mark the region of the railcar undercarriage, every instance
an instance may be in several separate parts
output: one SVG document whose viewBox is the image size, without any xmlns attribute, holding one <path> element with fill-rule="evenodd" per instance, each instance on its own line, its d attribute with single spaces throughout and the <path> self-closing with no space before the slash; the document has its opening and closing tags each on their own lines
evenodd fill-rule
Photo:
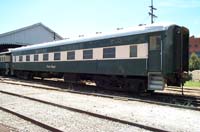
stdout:
<svg viewBox="0 0 200 132">
<path fill-rule="evenodd" d="M 122 76 L 117 76 L 111 75 L 113 76 L 105 75 L 87 74 L 82 74 L 68 73 L 64 73 L 46 72 L 39 72 L 27 71 L 23 71 L 17 70 L 19 71 L 14 71 L 14 75 L 19 78 L 29 80 L 29 79 L 33 79 L 33 77 L 40 77 L 41 79 L 48 78 L 63 78 L 65 82 L 69 82 L 78 83 L 90 81 L 91 82 L 95 82 L 96 86 L 105 89 L 118 91 L 131 92 L 146 92 L 147 90 L 147 77 L 130 76 L 126 77 Z"/>
<path fill-rule="evenodd" d="M 147 77 L 129 77 L 117 76 L 111 75 L 113 76 L 108 75 L 104 75 L 88 74 L 79 74 L 69 73 L 65 73 L 64 76 L 64 81 L 67 82 L 77 82 L 90 81 L 95 82 L 96 86 L 105 89 L 118 91 L 135 92 L 146 92 L 147 90 Z"/>
</svg>

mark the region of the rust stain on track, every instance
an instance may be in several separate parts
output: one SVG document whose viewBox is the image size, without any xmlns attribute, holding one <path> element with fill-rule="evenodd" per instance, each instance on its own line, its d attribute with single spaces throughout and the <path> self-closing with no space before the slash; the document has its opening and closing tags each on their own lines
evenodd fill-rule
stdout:
<svg viewBox="0 0 200 132">
<path fill-rule="evenodd" d="M 14 132 L 18 132 L 19 131 L 15 128 L 5 125 L 0 123 L 0 132 L 12 132 L 10 131 Z"/>
</svg>

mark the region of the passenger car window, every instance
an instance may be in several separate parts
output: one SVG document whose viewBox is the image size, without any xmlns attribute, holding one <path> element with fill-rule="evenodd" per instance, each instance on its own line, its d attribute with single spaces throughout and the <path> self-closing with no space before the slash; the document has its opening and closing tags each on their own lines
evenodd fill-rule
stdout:
<svg viewBox="0 0 200 132">
<path fill-rule="evenodd" d="M 30 55 L 26 55 L 26 61 L 30 61 Z"/>
<path fill-rule="evenodd" d="M 75 51 L 71 51 L 67 52 L 67 60 L 74 60 L 75 58 Z"/>
<path fill-rule="evenodd" d="M 137 57 L 137 45 L 133 45 L 131 46 L 130 47 L 130 57 Z"/>
<path fill-rule="evenodd" d="M 43 61 L 48 61 L 49 57 L 48 54 L 43 54 Z"/>
<path fill-rule="evenodd" d="M 19 56 L 19 62 L 22 62 L 23 58 L 23 56 Z"/>
<path fill-rule="evenodd" d="M 150 39 L 150 51 L 155 50 L 160 50 L 161 42 L 161 36 L 151 36 Z"/>
<path fill-rule="evenodd" d="M 60 53 L 54 53 L 54 60 L 60 60 Z"/>
<path fill-rule="evenodd" d="M 92 59 L 93 57 L 93 50 L 84 50 L 83 53 L 83 59 Z"/>
<path fill-rule="evenodd" d="M 103 58 L 115 58 L 115 48 L 103 48 Z"/>
<path fill-rule="evenodd" d="M 34 61 L 38 61 L 38 55 L 36 53 L 34 56 Z"/>
</svg>

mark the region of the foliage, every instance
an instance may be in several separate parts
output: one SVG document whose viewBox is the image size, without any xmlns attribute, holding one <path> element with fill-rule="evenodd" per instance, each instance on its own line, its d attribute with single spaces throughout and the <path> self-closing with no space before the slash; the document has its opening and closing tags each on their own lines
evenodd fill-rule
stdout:
<svg viewBox="0 0 200 132">
<path fill-rule="evenodd" d="M 184 86 L 189 87 L 200 87 L 200 82 L 196 81 L 198 82 L 192 81 L 187 81 L 184 85 Z"/>
<path fill-rule="evenodd" d="M 200 69 L 200 60 L 196 54 L 194 53 L 192 53 L 189 59 L 189 70 L 191 71 Z"/>
</svg>

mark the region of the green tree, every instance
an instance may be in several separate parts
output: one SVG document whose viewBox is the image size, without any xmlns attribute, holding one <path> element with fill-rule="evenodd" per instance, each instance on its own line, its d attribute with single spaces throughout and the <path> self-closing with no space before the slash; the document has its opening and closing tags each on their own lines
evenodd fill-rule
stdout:
<svg viewBox="0 0 200 132">
<path fill-rule="evenodd" d="M 190 71 L 200 69 L 200 58 L 198 58 L 198 56 L 194 53 L 192 53 L 189 59 L 189 69 Z"/>
</svg>

